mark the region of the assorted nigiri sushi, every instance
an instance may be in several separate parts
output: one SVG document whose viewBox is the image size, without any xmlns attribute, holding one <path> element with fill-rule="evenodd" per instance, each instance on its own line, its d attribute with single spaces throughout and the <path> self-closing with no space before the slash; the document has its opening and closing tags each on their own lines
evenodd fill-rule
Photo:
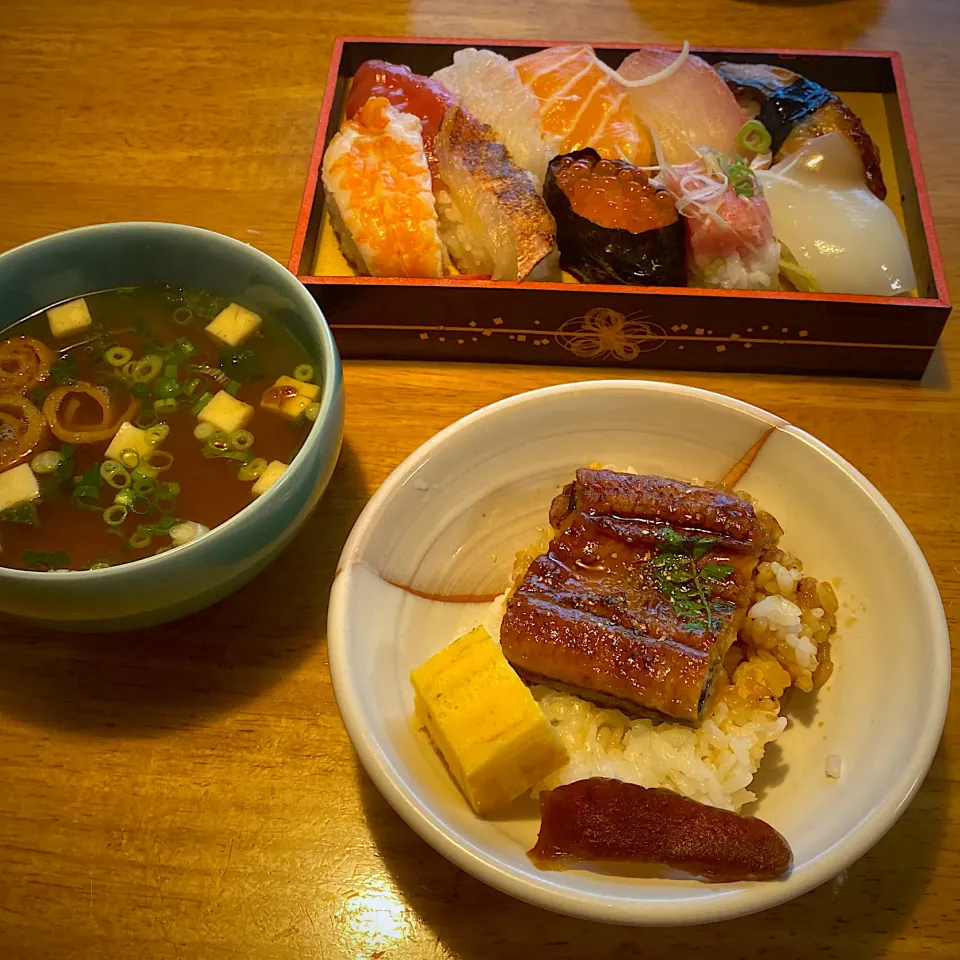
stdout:
<svg viewBox="0 0 960 960">
<path fill-rule="evenodd" d="M 726 154 L 735 152 L 737 136 L 747 118 L 730 90 L 713 68 L 702 59 L 694 55 L 685 56 L 678 64 L 678 53 L 660 48 L 649 48 L 629 54 L 617 71 L 628 85 L 630 100 L 637 114 L 657 137 L 664 155 L 673 164 L 697 161 L 704 146 Z"/>
<path fill-rule="evenodd" d="M 886 194 L 878 151 L 859 118 L 832 92 L 793 71 L 769 64 L 711 63 L 690 53 L 686 42 L 679 52 L 651 46 L 628 54 L 616 70 L 585 44 L 564 44 L 512 59 L 490 50 L 463 48 L 430 77 L 379 59 L 359 66 L 346 97 L 344 122 L 325 152 L 322 168 L 329 218 L 347 260 L 361 273 L 376 276 L 439 278 L 456 273 L 499 280 L 558 280 L 561 267 L 582 282 L 756 290 L 788 289 L 890 295 L 909 293 L 916 283 L 907 242 L 893 211 L 882 202 Z"/>
<path fill-rule="evenodd" d="M 861 156 L 851 142 L 837 131 L 807 141 L 801 148 L 768 170 L 758 172 L 780 237 L 801 270 L 811 277 L 820 291 L 889 296 L 908 293 L 916 284 L 909 248 L 893 212 L 864 184 Z"/>
<path fill-rule="evenodd" d="M 723 63 L 717 65 L 716 70 L 740 101 L 751 110 L 770 133 L 775 162 L 798 150 L 809 140 L 834 131 L 845 137 L 860 154 L 865 180 L 871 191 L 881 200 L 886 198 L 886 190 L 880 166 L 879 152 L 860 120 L 837 96 L 822 86 L 785 68 L 763 64 Z"/>
<path fill-rule="evenodd" d="M 556 219 L 561 265 L 584 282 L 680 286 L 685 282 L 684 255 L 684 226 L 678 215 L 672 196 L 651 186 L 645 173 L 624 161 L 604 160 L 592 147 L 551 160 L 545 183 L 545 200 Z"/>
<path fill-rule="evenodd" d="M 536 279 L 557 279 L 555 247 L 556 233 L 554 220 L 531 180 L 511 159 L 504 146 L 496 140 L 490 127 L 481 123 L 466 110 L 456 107 L 447 112 L 436 139 L 439 175 L 443 185 L 437 195 L 442 235 L 452 258 L 462 272 L 489 276 L 498 280 L 523 280 L 536 273 Z"/>
<path fill-rule="evenodd" d="M 512 160 L 531 175 L 539 187 L 543 182 L 548 162 L 557 152 L 552 138 L 545 138 L 540 127 L 539 102 L 529 88 L 522 83 L 518 70 L 511 61 L 491 51 L 470 48 L 454 53 L 453 64 L 434 73 L 431 78 L 451 92 L 463 107 L 492 129 L 497 139 L 504 145 Z"/>
<path fill-rule="evenodd" d="M 565 45 L 545 49 L 514 61 L 521 80 L 536 96 L 540 105 L 540 123 L 543 136 L 553 140 L 557 155 L 592 146 L 603 158 L 625 160 L 638 166 L 648 166 L 654 162 L 655 156 L 650 132 L 634 111 L 624 86 L 612 69 L 598 59 L 592 48 L 586 45 Z"/>
<path fill-rule="evenodd" d="M 372 97 L 362 106 L 355 119 L 346 122 L 327 148 L 323 163 L 322 175 L 332 222 L 348 259 L 362 272 L 375 276 L 438 278 L 443 275 L 443 248 L 439 234 L 439 225 L 421 131 L 421 123 L 414 115 L 402 113 L 382 97 Z"/>
</svg>

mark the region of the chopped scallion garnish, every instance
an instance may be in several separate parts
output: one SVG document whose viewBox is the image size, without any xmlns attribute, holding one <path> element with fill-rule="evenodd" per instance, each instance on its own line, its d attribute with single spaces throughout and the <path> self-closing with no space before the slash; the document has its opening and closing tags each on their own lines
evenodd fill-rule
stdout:
<svg viewBox="0 0 960 960">
<path fill-rule="evenodd" d="M 134 365 L 131 372 L 132 379 L 137 382 L 150 383 L 158 377 L 163 367 L 164 363 L 162 357 L 156 354 L 149 354 Z"/>
<path fill-rule="evenodd" d="M 253 434 L 249 431 L 245 429 L 239 429 L 229 434 L 228 439 L 231 449 L 238 451 L 247 451 L 252 447 L 255 439 Z"/>
<path fill-rule="evenodd" d="M 241 384 L 239 381 L 231 379 L 228 383 L 225 389 L 230 394 L 234 396 L 240 390 Z"/>
<path fill-rule="evenodd" d="M 241 467 L 238 471 L 237 475 L 240 480 L 247 481 L 253 481 L 259 478 L 268 465 L 266 460 L 262 458 L 255 458 Z"/>
<path fill-rule="evenodd" d="M 124 522 L 128 515 L 128 507 L 120 503 L 115 503 L 104 510 L 102 515 L 105 523 L 109 526 L 119 526 Z"/>
<path fill-rule="evenodd" d="M 314 373 L 314 369 L 310 364 L 302 363 L 295 368 L 293 375 L 294 379 L 306 382 L 312 381 Z"/>
<path fill-rule="evenodd" d="M 202 421 L 197 424 L 193 431 L 195 438 L 201 441 L 207 441 L 216 431 L 216 427 L 211 423 L 206 421 Z"/>
<path fill-rule="evenodd" d="M 771 149 L 772 141 L 771 136 L 763 123 L 756 119 L 751 119 L 744 123 L 736 136 L 735 145 L 740 153 L 748 153 L 763 154 Z"/>
<path fill-rule="evenodd" d="M 121 368 L 131 360 L 133 356 L 133 350 L 120 346 L 113 346 L 105 351 L 103 358 L 111 367 Z"/>
<path fill-rule="evenodd" d="M 146 437 L 147 441 L 151 446 L 155 446 L 165 440 L 170 432 L 170 425 L 164 422 L 160 422 L 150 427 L 146 430 Z"/>
<path fill-rule="evenodd" d="M 213 398 L 213 394 L 206 390 L 199 398 L 190 411 L 195 415 L 198 415 Z"/>
<path fill-rule="evenodd" d="M 140 463 L 140 455 L 132 448 L 128 448 L 121 451 L 120 456 L 120 463 L 128 470 L 134 470 Z"/>
<path fill-rule="evenodd" d="M 31 461 L 31 468 L 36 475 L 45 475 L 53 473 L 59 466 L 63 459 L 62 454 L 58 451 L 45 451 L 34 456 Z"/>
<path fill-rule="evenodd" d="M 305 408 L 304 415 L 308 421 L 312 422 L 316 421 L 320 411 L 320 402 L 312 402 Z"/>
</svg>

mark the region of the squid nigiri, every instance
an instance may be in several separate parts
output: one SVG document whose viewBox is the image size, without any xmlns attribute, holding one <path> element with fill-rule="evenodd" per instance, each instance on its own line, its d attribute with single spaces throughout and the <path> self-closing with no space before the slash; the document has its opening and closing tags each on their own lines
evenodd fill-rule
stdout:
<svg viewBox="0 0 960 960">
<path fill-rule="evenodd" d="M 734 153 L 736 136 L 747 118 L 728 87 L 714 69 L 702 59 L 694 55 L 686 56 L 672 72 L 667 72 L 678 59 L 678 53 L 660 48 L 650 48 L 631 53 L 617 71 L 625 80 L 633 82 L 663 76 L 648 85 L 632 85 L 628 87 L 629 97 L 636 113 L 658 137 L 665 157 L 672 163 L 683 163 L 698 160 L 700 147 L 709 147 L 725 154 Z"/>
<path fill-rule="evenodd" d="M 778 236 L 802 270 L 813 279 L 820 290 L 827 292 L 889 296 L 907 294 L 917 285 L 909 247 L 894 213 L 867 187 L 863 177 L 862 158 L 853 144 L 837 131 L 813 139 L 767 171 L 758 172 L 769 202 Z"/>
<path fill-rule="evenodd" d="M 655 157 L 651 133 L 633 110 L 625 87 L 611 68 L 599 61 L 591 47 L 586 45 L 566 45 L 542 50 L 513 61 L 521 80 L 539 99 L 541 131 L 545 138 L 553 138 L 555 154 L 565 154 L 591 146 L 605 159 L 621 159 L 640 167 L 653 165 Z"/>
<path fill-rule="evenodd" d="M 375 276 L 442 278 L 444 262 L 438 220 L 419 119 L 411 114 L 400 112 L 383 97 L 372 97 L 362 106 L 354 119 L 346 121 L 328 146 L 323 162 L 322 175 L 332 224 L 338 234 L 345 255 L 360 271 Z"/>
</svg>

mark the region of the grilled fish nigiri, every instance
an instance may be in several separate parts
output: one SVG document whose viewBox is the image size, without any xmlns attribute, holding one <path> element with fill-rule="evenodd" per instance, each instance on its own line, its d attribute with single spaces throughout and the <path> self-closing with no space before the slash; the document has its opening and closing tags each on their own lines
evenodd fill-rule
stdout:
<svg viewBox="0 0 960 960">
<path fill-rule="evenodd" d="M 321 170 L 332 223 L 339 237 L 344 254 L 360 272 L 375 276 L 434 278 L 443 277 L 443 252 L 431 180 L 421 134 L 421 120 L 410 114 L 400 112 L 383 97 L 371 97 L 353 119 L 345 122 L 327 148 Z"/>
<path fill-rule="evenodd" d="M 613 70 L 599 61 L 589 45 L 566 45 L 545 49 L 513 61 L 521 79 L 539 99 L 542 135 L 556 143 L 555 154 L 564 154 L 592 146 L 603 158 L 625 160 L 637 166 L 652 166 L 656 161 L 651 134 L 632 108 L 627 91 Z"/>
<path fill-rule="evenodd" d="M 819 84 L 787 69 L 771 65 L 721 62 L 716 65 L 716 70 L 741 103 L 752 109 L 771 135 L 774 160 L 778 162 L 803 147 L 808 140 L 834 132 L 847 139 L 860 155 L 865 183 L 878 199 L 884 200 L 887 192 L 880 165 L 879 152 L 860 120 L 836 95 Z"/>
<path fill-rule="evenodd" d="M 459 106 L 447 111 L 435 141 L 441 185 L 434 181 L 441 224 L 441 235 L 451 257 L 461 272 L 489 276 L 496 280 L 549 279 L 559 274 L 555 222 L 530 177 L 513 162 L 504 146 L 495 139 L 492 130 Z"/>
<path fill-rule="evenodd" d="M 690 54 L 673 73 L 648 85 L 629 86 L 629 95 L 636 114 L 658 135 L 665 158 L 672 163 L 685 163 L 699 160 L 701 147 L 710 147 L 724 154 L 734 153 L 736 136 L 747 119 L 734 96 L 715 70 L 699 57 Z M 677 52 L 662 49 L 650 48 L 631 53 L 617 71 L 626 81 L 644 80 L 665 70 L 677 59 Z"/>
<path fill-rule="evenodd" d="M 661 477 L 626 474 L 583 468 L 551 505 L 550 521 L 559 532 L 545 553 L 535 559 L 509 602 L 501 627 L 501 644 L 505 657 L 523 678 L 558 688 L 635 716 L 649 715 L 696 723 L 702 718 L 715 672 L 738 633 L 753 593 L 752 575 L 762 552 L 776 543 L 781 532 L 774 519 L 738 496 Z"/>
</svg>

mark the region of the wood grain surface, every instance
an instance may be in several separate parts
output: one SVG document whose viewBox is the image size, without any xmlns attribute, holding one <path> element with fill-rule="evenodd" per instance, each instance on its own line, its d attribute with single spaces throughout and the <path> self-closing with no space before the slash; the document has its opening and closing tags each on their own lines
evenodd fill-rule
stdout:
<svg viewBox="0 0 960 960">
<path fill-rule="evenodd" d="M 637 931 L 560 918 L 510 900 L 455 869 L 421 841 L 389 809 L 358 765 L 335 708 L 325 649 L 326 597 L 338 553 L 363 504 L 395 464 L 438 429 L 486 403 L 538 386 L 610 374 L 600 371 L 369 362 L 346 364 L 347 426 L 343 456 L 321 509 L 283 559 L 228 602 L 174 626 L 114 637 L 50 635 L 0 623 L 0 957 L 11 960 L 71 958 L 335 958 L 676 957 L 696 953 L 719 958 L 960 957 L 960 714 L 954 697 L 941 750 L 917 798 L 891 832 L 841 879 L 768 914 L 705 928 Z M 336 4 L 307 0 L 1 0 L 0 5 L 0 251 L 56 230 L 99 221 L 154 218 L 200 225 L 240 238 L 286 261 L 315 127 L 332 40 L 336 34 L 399 34 L 679 42 L 685 37 L 701 45 L 895 48 L 903 54 L 931 197 L 950 285 L 960 293 L 960 80 L 956 72 L 960 5 L 952 0 L 838 0 L 834 2 L 707 0 L 358 0 Z M 814 433 L 862 470 L 898 509 L 933 565 L 956 644 L 960 614 L 960 333 L 954 320 L 923 384 L 708 375 L 671 377 L 752 401 Z"/>
</svg>

